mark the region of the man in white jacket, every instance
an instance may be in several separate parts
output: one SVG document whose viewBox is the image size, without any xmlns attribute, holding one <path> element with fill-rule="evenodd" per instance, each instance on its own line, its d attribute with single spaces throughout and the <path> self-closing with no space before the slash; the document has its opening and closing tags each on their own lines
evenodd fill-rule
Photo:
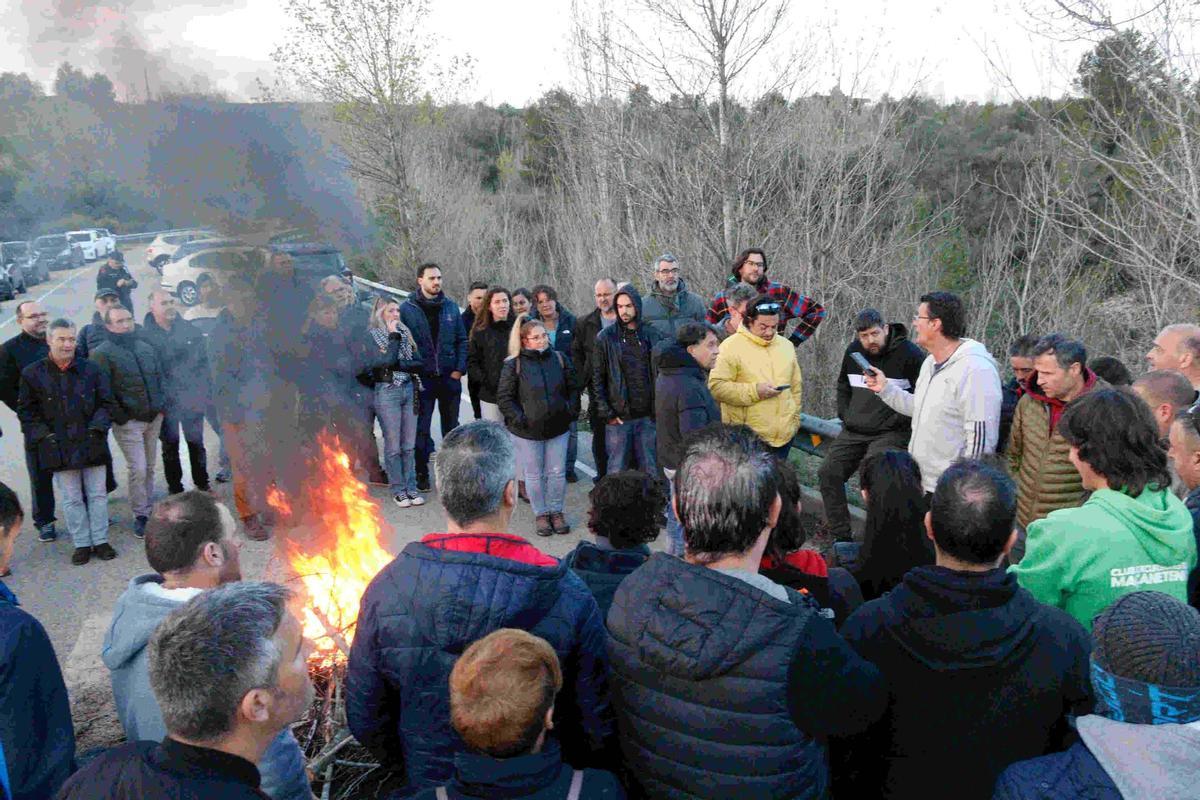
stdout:
<svg viewBox="0 0 1200 800">
<path fill-rule="evenodd" d="M 912 327 L 915 342 L 929 353 L 921 368 L 914 392 L 905 391 L 876 368 L 865 379 L 866 384 L 892 409 L 913 419 L 909 450 L 921 468 L 923 488 L 931 494 L 943 471 L 959 457 L 976 458 L 995 451 L 998 441 L 1002 393 L 999 372 L 996 363 L 983 344 L 965 337 L 965 310 L 959 297 L 949 292 L 933 292 L 921 296 Z"/>
</svg>

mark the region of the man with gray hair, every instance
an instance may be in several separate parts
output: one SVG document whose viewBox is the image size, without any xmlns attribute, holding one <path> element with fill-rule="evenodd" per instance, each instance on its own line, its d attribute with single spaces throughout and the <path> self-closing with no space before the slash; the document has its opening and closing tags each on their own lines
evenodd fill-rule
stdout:
<svg viewBox="0 0 1200 800">
<path fill-rule="evenodd" d="M 669 341 L 673 341 L 680 326 L 689 321 L 705 322 L 707 308 L 701 297 L 689 291 L 680 273 L 679 261 L 671 252 L 665 252 L 652 263 L 653 282 L 650 294 L 643 302 L 643 316 L 646 324 L 656 329 Z"/>
<path fill-rule="evenodd" d="M 240 558 L 241 542 L 237 522 L 230 510 L 204 491 L 191 491 L 167 497 L 154 506 L 146 528 L 145 544 L 146 558 L 154 572 L 133 578 L 117 602 L 100 656 L 110 671 L 116 709 L 128 741 L 161 741 L 167 734 L 163 714 L 151 688 L 149 667 L 149 643 L 157 627 L 174 611 L 201 592 L 242 580 Z M 290 729 L 283 729 L 257 764 L 261 778 L 260 789 L 274 800 L 312 800 L 303 754 Z"/>
<path fill-rule="evenodd" d="M 722 342 L 734 334 L 743 323 L 745 310 L 750 301 L 758 297 L 758 290 L 746 282 L 738 282 L 724 292 L 724 297 L 726 305 L 725 314 L 713 325 L 718 337 Z"/>
<path fill-rule="evenodd" d="M 506 531 L 516 502 L 514 447 L 507 430 L 496 422 L 476 421 L 458 427 L 444 437 L 434 465 L 440 500 L 446 513 L 447 533 L 433 533 L 410 545 L 374 578 L 363 597 L 346 679 L 347 717 L 351 731 L 409 793 L 446 783 L 453 773 L 455 757 L 466 748 L 451 726 L 448 679 L 456 659 L 470 643 L 500 628 L 521 628 L 548 641 L 564 667 L 564 688 L 554 707 L 554 729 L 568 762 L 580 768 L 608 745 L 610 733 L 604 624 L 590 589 L 566 565 Z"/>
<path fill-rule="evenodd" d="M 1156 337 L 1146 357 L 1152 369 L 1157 370 L 1166 369 L 1179 371 L 1185 375 L 1200 398 L 1200 325 L 1183 323 L 1166 326 Z"/>
<path fill-rule="evenodd" d="M 1051 334 L 1041 338 L 1033 348 L 1034 373 L 1024 383 L 1025 393 L 1017 403 L 1006 453 L 1009 469 L 1018 485 L 1017 522 L 1022 529 L 1058 509 L 1078 506 L 1084 498 L 1084 487 L 1080 476 L 1069 455 L 1070 447 L 1058 429 L 1058 422 L 1069 404 L 1096 387 L 1108 387 L 1086 366 L 1087 352 L 1082 343 L 1060 334 Z"/>
<path fill-rule="evenodd" d="M 620 583 L 607 619 L 608 648 L 612 661 L 614 702 L 628 775 L 640 785 L 634 796 L 753 797 L 825 797 L 829 786 L 825 737 L 861 731 L 882 714 L 888 694 L 875 667 L 854 653 L 810 598 L 758 574 L 762 556 L 781 510 L 775 459 L 750 428 L 716 425 L 694 435 L 687 444 L 676 477 L 675 509 L 684 530 L 686 559 L 658 553 Z"/>
<path fill-rule="evenodd" d="M 149 646 L 149 681 L 161 710 L 167 733 L 162 742 L 132 742 L 109 751 L 69 779 L 58 796 L 62 800 L 130 800 L 158 797 L 210 797 L 263 800 L 257 764 L 277 737 L 308 709 L 314 695 L 307 668 L 308 647 L 299 620 L 286 608 L 292 593 L 285 587 L 267 582 L 234 583 L 199 594 L 169 615 L 156 629 Z"/>
</svg>

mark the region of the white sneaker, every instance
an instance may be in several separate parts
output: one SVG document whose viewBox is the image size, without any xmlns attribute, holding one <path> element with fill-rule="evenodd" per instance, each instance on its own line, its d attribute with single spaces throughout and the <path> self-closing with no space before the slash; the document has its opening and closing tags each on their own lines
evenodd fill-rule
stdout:
<svg viewBox="0 0 1200 800">
<path fill-rule="evenodd" d="M 409 501 L 412 507 L 421 506 L 425 504 L 425 499 L 418 494 L 414 494 L 409 496 Z"/>
<path fill-rule="evenodd" d="M 405 495 L 395 495 L 393 498 L 395 504 L 401 508 L 408 508 L 414 503 Z"/>
</svg>

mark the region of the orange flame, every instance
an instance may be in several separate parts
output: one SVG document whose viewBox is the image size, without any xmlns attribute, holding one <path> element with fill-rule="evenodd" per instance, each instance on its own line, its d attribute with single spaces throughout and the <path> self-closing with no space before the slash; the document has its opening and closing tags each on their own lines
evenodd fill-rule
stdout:
<svg viewBox="0 0 1200 800">
<path fill-rule="evenodd" d="M 335 437 L 323 433 L 318 439 L 320 455 L 312 465 L 312 478 L 305 487 L 306 502 L 320 529 L 316 547 L 323 548 L 316 552 L 304 552 L 298 543 L 289 543 L 289 561 L 304 587 L 307 603 L 302 612 L 303 633 L 315 644 L 311 662 L 330 664 L 344 660 L 353 637 L 361 598 L 367 586 L 377 573 L 392 560 L 392 555 L 379 543 L 383 525 L 378 506 L 351 470 L 349 458 Z M 285 507 L 290 517 L 291 504 L 282 490 L 274 489 L 277 502 L 270 502 L 275 508 Z"/>
<path fill-rule="evenodd" d="M 271 484 L 268 489 L 266 499 L 268 505 L 280 515 L 285 518 L 291 518 L 292 514 L 292 507 L 285 493 L 274 484 Z"/>
</svg>

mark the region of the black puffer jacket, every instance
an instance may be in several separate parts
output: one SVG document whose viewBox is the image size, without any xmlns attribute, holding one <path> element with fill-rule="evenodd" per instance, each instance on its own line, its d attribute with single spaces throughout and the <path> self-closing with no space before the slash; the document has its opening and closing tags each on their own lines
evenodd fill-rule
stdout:
<svg viewBox="0 0 1200 800">
<path fill-rule="evenodd" d="M 568 357 L 548 348 L 542 351 L 523 349 L 519 355 L 504 362 L 497 394 L 497 401 L 509 431 L 520 438 L 539 441 L 552 439 L 568 431 L 578 412 L 578 394 L 576 388 L 576 375 Z"/>
<path fill-rule="evenodd" d="M 469 380 L 477 384 L 479 400 L 485 402 L 497 404 L 497 392 L 501 374 L 505 360 L 508 356 L 508 345 L 513 323 L 512 318 L 501 321 L 497 321 L 471 334 L 468 345 L 467 366 Z"/>
<path fill-rule="evenodd" d="M 112 408 L 112 424 L 122 425 L 132 420 L 150 422 L 165 409 L 165 393 L 163 387 L 163 372 L 154 348 L 136 333 L 116 335 L 110 332 L 105 340 L 89 356 L 90 361 L 100 367 L 108 379 L 115 402 Z"/>
<path fill-rule="evenodd" d="M 21 375 L 26 367 L 49 356 L 49 347 L 46 338 L 36 338 L 23 331 L 0 345 L 0 399 L 16 413 L 18 406 L 18 398 Z"/>
<path fill-rule="evenodd" d="M 27 446 L 35 454 L 40 469 L 53 471 L 72 470 L 105 464 L 108 459 L 107 436 L 110 425 L 110 410 L 114 404 L 107 378 L 101 369 L 88 360 L 76 358 L 66 370 L 60 369 L 47 358 L 24 369 L 21 377 L 18 410 Z"/>
<path fill-rule="evenodd" d="M 877 669 L 854 653 L 810 600 L 789 589 L 787 603 L 738 578 L 658 552 L 618 586 L 607 621 L 613 697 L 628 772 L 648 797 L 661 798 L 825 798 L 829 779 L 822 736 L 862 730 L 883 711 L 886 694 Z"/>
<path fill-rule="evenodd" d="M 682 345 L 672 342 L 663 349 L 659 358 L 659 369 L 655 387 L 657 450 L 660 467 L 675 470 L 682 455 L 683 439 L 690 433 L 714 422 L 721 422 L 720 411 L 707 386 L 707 373 Z"/>
<path fill-rule="evenodd" d="M 622 341 L 631 337 L 622 333 L 629 330 L 618 319 L 616 323 L 600 332 L 596 340 L 592 356 L 593 360 L 592 375 L 595 401 L 600 419 L 606 422 L 614 419 L 631 417 L 631 390 L 622 364 L 623 350 L 630 345 Z M 640 391 L 649 391 L 648 415 L 653 416 L 655 407 L 654 394 L 655 366 L 654 349 L 665 339 L 658 331 L 644 323 L 642 319 L 642 302 L 640 296 L 634 288 L 626 286 L 616 292 L 614 303 L 623 295 L 628 296 L 637 310 L 636 346 L 640 348 L 640 354 L 625 353 L 626 358 L 636 355 L 638 360 L 645 359 L 649 366 L 649 381 L 645 387 L 632 387 Z"/>
<path fill-rule="evenodd" d="M 870 364 L 882 370 L 889 380 L 903 382 L 900 387 L 911 392 L 914 388 L 926 355 L 918 346 L 909 340 L 906 327 L 898 322 L 888 325 L 888 335 L 880 354 L 874 355 L 865 352 L 857 339 L 848 346 L 843 357 L 837 384 L 837 403 L 838 415 L 847 430 L 862 435 L 874 435 L 892 431 L 910 430 L 911 418 L 895 411 L 879 399 L 878 395 L 866 387 L 862 369 L 851 359 L 851 353 L 858 353 L 864 356 Z"/>
<path fill-rule="evenodd" d="M 141 332 L 142 339 L 154 347 L 164 374 L 163 382 L 167 406 L 180 411 L 203 414 L 208 405 L 210 392 L 209 388 L 210 380 L 205 338 L 196 326 L 181 317 L 176 318 L 169 329 L 164 329 L 157 324 L 152 314 L 147 312 Z"/>
<path fill-rule="evenodd" d="M 103 342 L 107 335 L 107 331 L 99 312 L 94 312 L 91 322 L 85 325 L 78 330 L 75 356 L 82 358 L 86 358 Z"/>
</svg>

